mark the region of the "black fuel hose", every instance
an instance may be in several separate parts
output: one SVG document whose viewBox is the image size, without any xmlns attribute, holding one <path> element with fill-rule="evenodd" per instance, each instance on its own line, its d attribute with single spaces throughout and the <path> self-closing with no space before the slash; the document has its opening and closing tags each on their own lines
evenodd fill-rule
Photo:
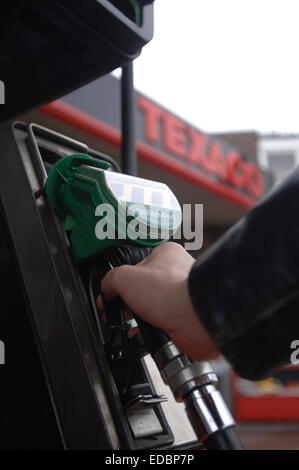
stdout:
<svg viewBox="0 0 299 470">
<path fill-rule="evenodd" d="M 243 447 L 236 432 L 234 427 L 229 427 L 214 433 L 207 437 L 205 441 L 204 440 L 204 445 L 207 450 L 243 450 Z"/>
</svg>

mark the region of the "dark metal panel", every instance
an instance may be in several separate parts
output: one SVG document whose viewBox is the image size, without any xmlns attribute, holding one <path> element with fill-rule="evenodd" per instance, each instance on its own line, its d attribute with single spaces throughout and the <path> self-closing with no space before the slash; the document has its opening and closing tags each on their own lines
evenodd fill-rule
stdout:
<svg viewBox="0 0 299 470">
<path fill-rule="evenodd" d="M 42 195 L 37 205 L 33 195 L 39 184 L 37 180 L 25 145 L 26 134 L 22 126 L 14 126 L 15 138 L 7 125 L 1 128 L 0 135 L 3 150 L 5 148 L 5 158 L 0 169 L 0 191 L 2 203 L 17 261 L 34 327 L 44 369 L 56 413 L 67 448 L 100 449 L 116 448 L 118 444 L 111 416 L 103 404 L 106 400 L 101 377 L 99 376 L 98 359 L 95 355 L 93 339 L 87 326 L 87 313 L 90 308 L 80 281 L 74 269 L 67 244 L 61 242 L 62 234 L 58 232 L 59 226 L 54 223 Z M 17 145 L 22 145 L 22 159 Z M 47 234 L 43 227 L 45 222 L 47 227 Z M 103 416 L 102 410 L 106 410 L 107 416 Z M 110 426 L 110 434 L 106 425 Z M 75 297 L 72 292 L 78 292 Z"/>
<path fill-rule="evenodd" d="M 5 84 L 5 104 L 0 107 L 0 120 L 6 120 L 53 100 L 111 71 L 138 56 L 143 46 L 151 39 L 153 32 L 153 5 L 144 5 L 143 25 L 139 26 L 106 0 L 85 0 L 83 9 L 81 0 L 53 0 L 45 2 L 9 0 L 1 3 L 0 29 L 1 33 L 0 44 L 1 48 L 0 63 L 1 79 Z"/>
</svg>

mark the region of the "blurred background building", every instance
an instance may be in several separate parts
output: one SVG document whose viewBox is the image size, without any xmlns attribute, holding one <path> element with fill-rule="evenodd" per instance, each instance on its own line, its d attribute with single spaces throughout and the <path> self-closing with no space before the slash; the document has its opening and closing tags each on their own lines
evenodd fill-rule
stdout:
<svg viewBox="0 0 299 470">
<path fill-rule="evenodd" d="M 270 188 L 273 182 L 271 173 L 267 168 L 260 165 L 257 158 L 257 145 L 258 137 L 255 133 L 228 135 L 209 135 L 191 125 L 182 118 L 162 107 L 152 99 L 136 91 L 136 146 L 138 157 L 138 176 L 150 179 L 166 182 L 175 193 L 181 204 L 191 204 L 200 203 L 204 205 L 204 249 L 217 239 L 225 230 L 244 215 Z M 63 98 L 21 117 L 24 121 L 34 121 L 88 143 L 89 146 L 113 156 L 120 164 L 121 129 L 120 90 L 120 81 L 112 75 L 107 75 L 71 93 Z M 195 257 L 201 253 L 194 252 Z"/>
</svg>

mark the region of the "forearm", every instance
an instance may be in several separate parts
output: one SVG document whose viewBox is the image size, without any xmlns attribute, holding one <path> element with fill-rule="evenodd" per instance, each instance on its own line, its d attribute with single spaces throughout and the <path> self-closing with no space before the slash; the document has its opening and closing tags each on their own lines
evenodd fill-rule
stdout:
<svg viewBox="0 0 299 470">
<path fill-rule="evenodd" d="M 189 287 L 193 304 L 202 322 L 219 348 L 228 358 L 234 367 L 241 375 L 253 378 L 265 375 L 273 368 L 286 361 L 290 352 L 289 345 L 290 336 L 298 330 L 299 316 L 296 301 L 292 300 L 299 292 L 299 170 L 297 170 L 284 183 L 277 186 L 272 193 L 248 213 L 247 217 L 234 226 L 217 244 L 200 257 L 193 267 L 189 277 Z M 271 335 L 280 349 L 273 354 L 268 356 L 268 350 L 271 344 Z M 256 363 L 255 369 L 252 361 Z"/>
</svg>

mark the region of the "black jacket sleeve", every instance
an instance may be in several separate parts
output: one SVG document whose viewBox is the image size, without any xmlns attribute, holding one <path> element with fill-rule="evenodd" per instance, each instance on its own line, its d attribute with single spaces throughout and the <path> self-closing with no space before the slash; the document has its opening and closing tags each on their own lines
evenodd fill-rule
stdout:
<svg viewBox="0 0 299 470">
<path fill-rule="evenodd" d="M 292 341 L 299 338 L 299 167 L 283 182 L 275 186 L 272 190 L 261 202 L 248 212 L 247 216 L 235 225 L 214 245 L 195 262 L 189 277 L 189 287 L 193 303 L 200 318 L 221 351 L 239 375 L 252 380 L 256 380 L 271 374 L 279 366 L 289 363 L 292 351 L 290 347 Z"/>
</svg>

